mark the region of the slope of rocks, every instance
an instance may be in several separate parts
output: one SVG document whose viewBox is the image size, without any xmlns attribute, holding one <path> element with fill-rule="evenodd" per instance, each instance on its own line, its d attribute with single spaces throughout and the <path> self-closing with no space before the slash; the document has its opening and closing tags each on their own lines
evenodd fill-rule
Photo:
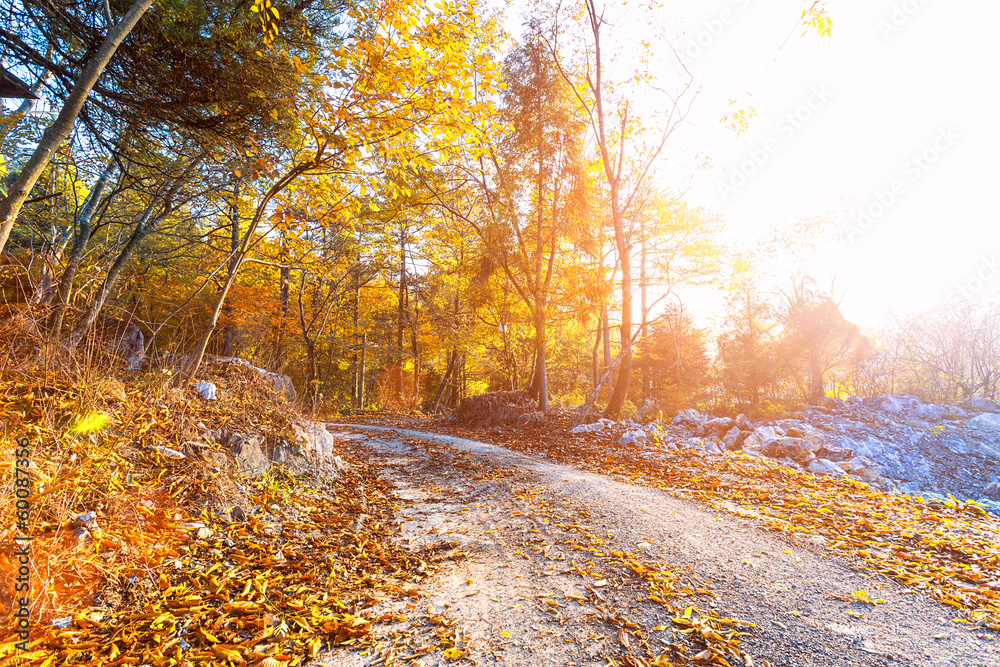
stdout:
<svg viewBox="0 0 1000 667">
<path fill-rule="evenodd" d="M 663 449 L 694 448 L 711 455 L 723 455 L 726 451 L 741 450 L 749 454 L 779 460 L 791 466 L 820 474 L 845 475 L 889 492 L 923 496 L 927 501 L 952 503 L 973 500 L 1000 515 L 1000 405 L 988 399 L 973 399 L 957 406 L 927 404 L 912 396 L 883 396 L 863 399 L 834 400 L 775 421 L 754 424 L 744 416 L 715 418 L 692 409 L 679 413 L 670 423 L 618 424 L 605 420 L 576 427 L 573 432 L 595 432 L 625 428 L 618 443 L 629 444 L 658 437 Z"/>
</svg>

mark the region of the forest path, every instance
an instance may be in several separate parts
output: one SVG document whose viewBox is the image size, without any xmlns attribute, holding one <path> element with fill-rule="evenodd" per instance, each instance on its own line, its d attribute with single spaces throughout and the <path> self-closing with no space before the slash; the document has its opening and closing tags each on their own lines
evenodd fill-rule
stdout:
<svg viewBox="0 0 1000 667">
<path fill-rule="evenodd" d="M 337 652 L 319 656 L 315 666 L 387 664 L 416 655 L 410 664 L 553 665 L 610 665 L 684 664 L 718 654 L 732 665 L 814 666 L 881 665 L 1000 665 L 1000 652 L 989 636 L 953 622 L 948 608 L 880 576 L 853 569 L 848 561 L 823 551 L 823 538 L 794 539 L 764 529 L 755 518 L 719 513 L 652 488 L 633 485 L 480 442 L 408 429 L 336 424 L 330 432 L 372 465 L 399 500 L 398 538 L 414 548 L 445 544 L 456 557 L 419 586 L 423 627 L 401 615 L 408 609 L 384 608 L 382 612 L 400 614 L 398 623 L 382 627 L 381 651 L 371 654 Z M 861 590 L 879 603 L 874 605 L 850 596 Z"/>
</svg>

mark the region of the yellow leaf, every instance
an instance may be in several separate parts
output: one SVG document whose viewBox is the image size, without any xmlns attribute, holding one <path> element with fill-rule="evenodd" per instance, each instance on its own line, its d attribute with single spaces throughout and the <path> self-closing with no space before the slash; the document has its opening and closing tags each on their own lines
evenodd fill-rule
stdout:
<svg viewBox="0 0 1000 667">
<path fill-rule="evenodd" d="M 511 637 L 510 633 L 506 631 L 503 631 L 499 633 L 501 637 L 505 638 L 509 638 Z"/>
<path fill-rule="evenodd" d="M 443 650 L 443 655 L 447 660 L 451 661 L 459 659 L 464 656 L 464 651 L 456 648 L 451 648 Z"/>
</svg>

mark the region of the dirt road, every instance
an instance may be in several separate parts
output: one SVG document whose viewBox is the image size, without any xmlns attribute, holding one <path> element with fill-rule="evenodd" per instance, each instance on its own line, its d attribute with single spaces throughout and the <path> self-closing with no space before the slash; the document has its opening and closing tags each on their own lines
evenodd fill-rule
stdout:
<svg viewBox="0 0 1000 667">
<path fill-rule="evenodd" d="M 997 641 L 989 634 L 954 622 L 948 608 L 825 552 L 822 537 L 794 541 L 762 528 L 753 516 L 723 515 L 648 487 L 634 486 L 487 444 L 420 432 L 369 426 L 335 425 L 331 431 L 393 486 L 399 501 L 397 538 L 414 547 L 444 543 L 455 557 L 422 584 L 413 604 L 391 603 L 379 610 L 388 621 L 379 628 L 382 641 L 375 651 L 321 655 L 314 665 L 415 664 L 547 665 L 645 665 L 710 664 L 794 666 L 905 665 L 1000 666 Z"/>
</svg>

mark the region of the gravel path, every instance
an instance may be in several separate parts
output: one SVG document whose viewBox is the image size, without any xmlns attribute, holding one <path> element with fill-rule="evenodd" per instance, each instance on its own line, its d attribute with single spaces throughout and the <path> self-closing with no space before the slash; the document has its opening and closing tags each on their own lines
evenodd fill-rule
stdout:
<svg viewBox="0 0 1000 667">
<path fill-rule="evenodd" d="M 822 538 L 792 540 L 761 528 L 755 517 L 720 514 L 655 489 L 627 484 L 492 445 L 441 435 L 385 427 L 334 425 L 331 432 L 371 463 L 400 498 L 398 538 L 415 547 L 443 543 L 454 549 L 457 559 L 422 586 L 420 603 L 435 620 L 432 652 L 415 619 L 386 627 L 383 653 L 322 655 L 314 665 L 383 664 L 379 658 L 415 656 L 410 665 L 450 664 L 462 658 L 482 665 L 562 665 L 651 664 L 659 655 L 667 665 L 705 650 L 697 632 L 684 636 L 685 624 L 672 621 L 692 606 L 691 618 L 718 616 L 754 625 L 740 628 L 738 647 L 758 666 L 948 665 L 959 667 L 1000 665 L 998 645 L 992 636 L 953 622 L 948 608 L 825 552 Z M 870 605 L 850 596 L 860 590 L 882 603 Z M 733 665 L 747 664 L 743 656 L 726 658 Z M 639 576 L 638 571 L 664 574 Z"/>
</svg>

